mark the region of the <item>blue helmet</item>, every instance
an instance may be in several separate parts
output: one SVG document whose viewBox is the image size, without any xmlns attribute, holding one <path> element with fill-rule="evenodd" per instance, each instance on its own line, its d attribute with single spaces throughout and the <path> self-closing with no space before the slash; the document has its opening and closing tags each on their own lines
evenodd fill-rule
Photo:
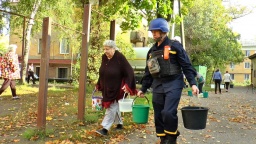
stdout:
<svg viewBox="0 0 256 144">
<path fill-rule="evenodd" d="M 155 18 L 157 19 L 153 19 L 150 23 L 149 27 L 149 31 L 156 30 L 161 30 L 163 32 L 169 32 L 169 25 L 167 21 L 165 19 L 161 18 Z"/>
</svg>

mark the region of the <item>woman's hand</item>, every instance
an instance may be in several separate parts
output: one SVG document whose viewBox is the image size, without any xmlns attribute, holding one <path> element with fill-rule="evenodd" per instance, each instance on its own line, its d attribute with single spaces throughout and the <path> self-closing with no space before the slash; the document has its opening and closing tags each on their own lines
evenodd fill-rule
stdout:
<svg viewBox="0 0 256 144">
<path fill-rule="evenodd" d="M 125 93 L 129 93 L 129 92 L 126 87 L 125 84 L 122 88 L 122 89 Z"/>
<path fill-rule="evenodd" d="M 137 94 L 137 96 L 141 97 L 145 97 L 144 93 L 143 93 L 140 89 Z"/>
<path fill-rule="evenodd" d="M 94 89 L 96 93 L 98 90 L 96 85 Z"/>
</svg>

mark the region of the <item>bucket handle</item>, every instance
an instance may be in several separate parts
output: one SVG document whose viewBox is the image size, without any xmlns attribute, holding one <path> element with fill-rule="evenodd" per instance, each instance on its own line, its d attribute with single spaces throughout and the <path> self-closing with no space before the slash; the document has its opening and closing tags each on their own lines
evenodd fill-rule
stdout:
<svg viewBox="0 0 256 144">
<path fill-rule="evenodd" d="M 193 98 L 193 94 L 192 97 L 189 98 L 189 106 L 190 106 L 194 105 L 192 104 L 192 100 L 191 99 Z M 201 101 L 199 97 L 199 94 L 196 96 L 199 102 Z"/>
<path fill-rule="evenodd" d="M 128 93 L 125 92 L 122 99 L 122 103 L 124 100 L 127 93 L 128 95 L 130 99 L 129 93 Z"/>
<path fill-rule="evenodd" d="M 96 92 L 96 88 L 95 88 L 92 93 L 92 98 L 95 92 Z"/>
<path fill-rule="evenodd" d="M 132 104 L 133 105 L 134 105 L 135 99 L 139 97 L 140 96 L 136 96 L 133 101 Z M 144 99 L 145 97 L 148 103 L 149 106 L 149 101 L 147 97 L 145 96 L 144 95 Z"/>
<path fill-rule="evenodd" d="M 93 97 L 95 92 L 96 92 L 96 88 L 95 88 L 92 93 L 92 97 Z"/>
</svg>

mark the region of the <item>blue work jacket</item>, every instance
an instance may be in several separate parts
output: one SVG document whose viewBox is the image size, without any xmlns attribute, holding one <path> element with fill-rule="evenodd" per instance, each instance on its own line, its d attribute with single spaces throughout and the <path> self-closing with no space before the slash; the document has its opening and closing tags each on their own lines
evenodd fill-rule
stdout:
<svg viewBox="0 0 256 144">
<path fill-rule="evenodd" d="M 151 76 L 147 65 L 146 63 L 145 72 L 141 82 L 142 86 L 141 88 L 142 92 L 146 92 L 148 88 L 152 87 L 153 88 L 153 92 L 159 93 L 163 93 L 179 88 L 183 88 L 184 86 L 184 79 L 183 74 L 185 75 L 187 80 L 191 86 L 196 84 L 195 78 L 197 74 L 192 65 L 188 56 L 181 43 L 177 41 L 174 41 L 170 40 L 166 35 L 166 37 L 162 43 L 161 43 L 158 47 L 156 42 L 150 49 L 147 54 L 147 61 L 149 58 L 149 54 L 152 52 L 160 50 L 164 50 L 164 46 L 169 45 L 171 48 L 169 56 L 170 58 L 170 63 L 174 64 L 180 67 L 181 67 L 183 73 L 172 75 L 165 77 L 158 77 L 156 78 Z"/>
</svg>

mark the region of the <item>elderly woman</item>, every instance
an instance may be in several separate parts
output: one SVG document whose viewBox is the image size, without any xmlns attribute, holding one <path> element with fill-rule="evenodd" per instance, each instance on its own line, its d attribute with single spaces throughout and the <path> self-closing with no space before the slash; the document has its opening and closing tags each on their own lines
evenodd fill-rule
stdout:
<svg viewBox="0 0 256 144">
<path fill-rule="evenodd" d="M 134 95 L 137 93 L 136 89 L 136 85 L 134 76 L 134 72 L 131 66 L 128 62 L 124 55 L 120 53 L 117 49 L 115 42 L 111 40 L 106 40 L 103 45 L 104 54 L 102 56 L 102 60 L 101 65 L 99 71 L 99 77 L 98 81 L 96 85 L 96 89 L 102 92 L 103 99 L 102 101 L 102 105 L 106 110 L 104 118 L 101 125 L 104 127 L 96 132 L 101 135 L 107 135 L 108 131 L 111 127 L 113 123 L 117 123 L 116 129 L 119 130 L 123 128 L 123 124 L 121 116 L 119 109 L 118 100 L 124 97 L 124 93 L 130 93 L 130 95 Z"/>
<path fill-rule="evenodd" d="M 0 89 L 0 95 L 6 90 L 8 86 L 10 86 L 13 98 L 14 99 L 19 99 L 19 98 L 16 94 L 16 84 L 15 80 L 18 79 L 20 79 L 20 70 L 19 65 L 18 56 L 16 53 L 17 45 L 11 44 L 13 45 L 9 45 L 8 50 L 9 48 L 9 52 L 5 54 L 2 60 L 1 61 L 1 73 L 4 80 L 4 81 L 1 88 Z"/>
</svg>

